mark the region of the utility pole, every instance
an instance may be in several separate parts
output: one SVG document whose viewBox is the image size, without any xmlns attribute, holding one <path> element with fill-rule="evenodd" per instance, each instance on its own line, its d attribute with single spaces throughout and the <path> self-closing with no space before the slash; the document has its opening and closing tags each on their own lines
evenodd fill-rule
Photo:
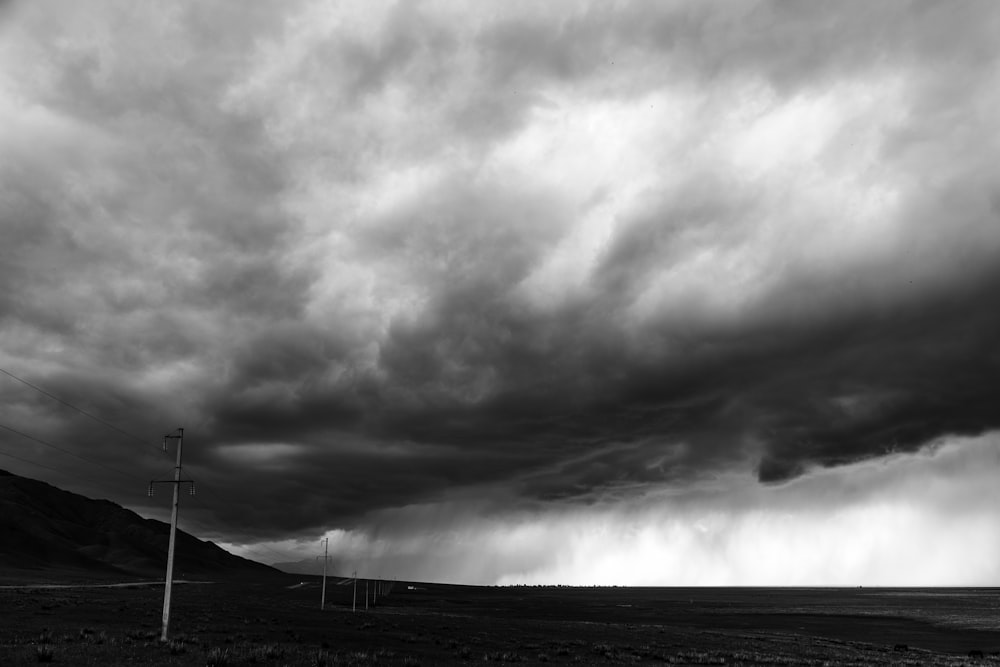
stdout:
<svg viewBox="0 0 1000 667">
<path fill-rule="evenodd" d="M 168 635 L 170 616 L 170 609 L 173 575 L 179 496 L 179 488 L 182 483 L 191 483 L 190 494 L 194 495 L 195 491 L 193 480 L 181 480 L 182 460 L 183 428 L 178 428 L 175 434 L 165 435 L 163 439 L 163 450 L 167 451 L 168 440 L 177 440 L 177 449 L 175 471 L 173 480 L 152 480 L 149 485 L 148 495 L 152 497 L 154 484 L 161 483 L 169 483 L 174 485 L 168 549 L 167 566 L 165 580 L 164 600 L 163 604 L 161 641 L 168 642 Z"/>
<path fill-rule="evenodd" d="M 365 609 L 368 610 L 369 606 L 368 602 L 369 598 L 369 580 L 366 579 L 365 594 Z"/>
<path fill-rule="evenodd" d="M 326 584 L 327 574 L 328 552 L 328 548 L 329 536 L 323 539 L 325 545 L 324 552 L 324 563 L 322 584 L 321 605 L 321 610 L 325 610 L 325 602 Z"/>
<path fill-rule="evenodd" d="M 356 611 L 357 584 L 357 574 L 356 569 L 353 574 L 354 582 L 354 591 L 352 605 L 352 612 Z"/>
</svg>

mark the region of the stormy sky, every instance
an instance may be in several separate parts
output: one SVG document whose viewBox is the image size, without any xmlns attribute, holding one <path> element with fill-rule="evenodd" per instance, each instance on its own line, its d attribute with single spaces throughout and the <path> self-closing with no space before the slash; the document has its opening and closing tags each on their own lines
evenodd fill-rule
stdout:
<svg viewBox="0 0 1000 667">
<path fill-rule="evenodd" d="M 146 499 L 146 483 L 172 475 L 172 458 L 157 449 L 163 434 L 185 427 L 185 468 L 199 492 L 182 503 L 181 527 L 261 561 L 313 558 L 326 534 L 340 570 L 469 583 L 792 584 L 998 584 L 1000 577 L 1000 50 L 1000 10 L 991 2 L 314 2 L 4 2 L 0 8 L 0 369 L 0 467 L 163 518 L 168 494 Z"/>
</svg>

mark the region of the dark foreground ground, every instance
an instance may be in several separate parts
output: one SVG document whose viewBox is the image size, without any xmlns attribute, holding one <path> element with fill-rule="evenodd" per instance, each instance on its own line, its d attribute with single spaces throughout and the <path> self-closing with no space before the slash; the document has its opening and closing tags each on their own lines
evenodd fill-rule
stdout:
<svg viewBox="0 0 1000 667">
<path fill-rule="evenodd" d="M 319 580 L 299 576 L 241 583 L 182 584 L 174 587 L 171 639 L 166 645 L 159 641 L 163 586 L 132 585 L 114 588 L 0 588 L 0 665 L 51 663 L 65 665 L 444 665 L 522 662 L 526 664 L 905 665 L 1000 664 L 1000 589 L 754 589 L 612 588 L 488 588 L 396 583 L 390 596 L 378 599 L 378 606 L 364 611 L 364 581 L 358 583 L 358 612 L 351 612 L 353 586 L 328 579 L 326 610 L 321 612 Z"/>
</svg>

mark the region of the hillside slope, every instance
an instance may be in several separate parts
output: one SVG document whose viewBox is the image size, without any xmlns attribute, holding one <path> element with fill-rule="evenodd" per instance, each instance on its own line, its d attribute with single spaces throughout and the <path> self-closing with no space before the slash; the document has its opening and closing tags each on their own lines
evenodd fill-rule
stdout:
<svg viewBox="0 0 1000 667">
<path fill-rule="evenodd" d="M 169 534 L 169 524 L 145 518 L 108 500 L 95 500 L 60 489 L 43 482 L 0 471 L 0 577 L 21 579 L 25 573 L 89 575 L 95 577 L 112 577 L 122 575 L 155 578 L 164 576 Z M 174 578 L 222 578 L 237 576 L 278 574 L 274 568 L 230 554 L 213 543 L 200 540 L 178 529 Z"/>
</svg>

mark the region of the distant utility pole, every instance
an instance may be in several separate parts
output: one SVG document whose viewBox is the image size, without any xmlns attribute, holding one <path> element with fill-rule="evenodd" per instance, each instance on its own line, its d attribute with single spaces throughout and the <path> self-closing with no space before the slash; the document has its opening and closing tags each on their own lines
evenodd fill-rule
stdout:
<svg viewBox="0 0 1000 667">
<path fill-rule="evenodd" d="M 324 553 L 324 563 L 322 584 L 321 603 L 321 610 L 325 610 L 325 602 L 326 584 L 327 574 L 328 552 L 328 547 L 329 537 L 327 537 L 322 540 L 325 544 Z"/>
<path fill-rule="evenodd" d="M 365 594 L 365 609 L 368 610 L 369 606 L 368 599 L 369 601 L 369 580 L 366 579 Z"/>
<path fill-rule="evenodd" d="M 182 462 L 183 428 L 178 428 L 175 434 L 165 435 L 163 439 L 163 450 L 167 450 L 168 440 L 173 439 L 177 441 L 177 450 L 174 480 L 152 480 L 149 485 L 148 495 L 152 497 L 154 484 L 161 483 L 168 483 L 174 485 L 168 552 L 162 619 L 161 641 L 167 642 L 170 616 L 170 607 L 173 577 L 174 560 L 179 499 L 179 489 L 182 482 L 191 484 L 189 491 L 192 496 L 195 492 L 194 481 L 181 479 Z"/>
<path fill-rule="evenodd" d="M 354 582 L 354 591 L 352 605 L 352 612 L 356 611 L 357 584 L 357 574 L 356 569 L 353 574 Z"/>
</svg>

